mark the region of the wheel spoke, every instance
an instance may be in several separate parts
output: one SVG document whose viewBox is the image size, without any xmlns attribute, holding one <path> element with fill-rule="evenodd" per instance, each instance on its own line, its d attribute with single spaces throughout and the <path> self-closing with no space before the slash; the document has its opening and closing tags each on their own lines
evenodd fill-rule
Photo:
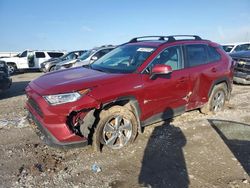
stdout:
<svg viewBox="0 0 250 188">
<path fill-rule="evenodd" d="M 117 134 L 113 134 L 111 137 L 111 138 L 108 139 L 106 143 L 107 145 L 112 146 L 113 146 L 115 142 L 118 137 Z"/>
<path fill-rule="evenodd" d="M 121 116 L 117 116 L 116 118 L 115 116 L 115 127 L 118 128 L 122 120 L 122 117 Z"/>
<path fill-rule="evenodd" d="M 222 109 L 224 104 L 225 98 L 223 91 L 219 91 L 214 95 L 213 99 L 212 108 L 214 112 L 216 112 Z"/>
<path fill-rule="evenodd" d="M 131 130 L 132 128 L 130 121 L 124 119 L 124 125 L 120 126 L 119 129 L 120 131 L 127 130 Z"/>
<path fill-rule="evenodd" d="M 112 132 L 114 132 L 114 127 L 109 123 L 107 123 L 104 128 L 104 132 L 114 133 Z"/>
<path fill-rule="evenodd" d="M 126 136 L 122 134 L 121 133 L 119 137 L 120 145 L 120 146 L 124 146 L 126 144 L 127 140 Z"/>
<path fill-rule="evenodd" d="M 222 100 L 222 94 L 220 93 L 218 93 L 218 97 L 217 100 L 220 101 Z"/>
</svg>

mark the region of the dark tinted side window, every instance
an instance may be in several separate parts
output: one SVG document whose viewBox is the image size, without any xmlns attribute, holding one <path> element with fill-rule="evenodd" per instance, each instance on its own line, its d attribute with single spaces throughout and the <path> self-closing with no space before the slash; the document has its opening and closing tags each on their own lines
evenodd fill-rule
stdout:
<svg viewBox="0 0 250 188">
<path fill-rule="evenodd" d="M 99 51 L 95 54 L 93 55 L 98 58 L 99 58 L 106 54 L 112 50 L 114 49 L 104 49 Z"/>
<path fill-rule="evenodd" d="M 208 62 L 212 62 L 217 61 L 221 59 L 221 55 L 217 52 L 216 48 L 209 46 L 208 47 Z"/>
<path fill-rule="evenodd" d="M 196 45 L 186 45 L 186 54 L 189 67 L 191 67 L 199 65 L 206 64 L 207 62 L 207 54 L 206 50 L 207 46 L 206 45 L 198 44 Z"/>
<path fill-rule="evenodd" d="M 65 54 L 61 53 L 62 52 L 48 52 L 48 54 L 51 58 L 55 58 L 60 57 Z"/>
<path fill-rule="evenodd" d="M 79 51 L 78 54 L 79 57 L 84 53 L 87 51 Z"/>
<path fill-rule="evenodd" d="M 22 57 L 27 57 L 27 51 L 25 51 L 19 56 Z"/>
<path fill-rule="evenodd" d="M 37 58 L 44 58 L 45 56 L 44 52 L 35 52 L 36 59 Z"/>
</svg>

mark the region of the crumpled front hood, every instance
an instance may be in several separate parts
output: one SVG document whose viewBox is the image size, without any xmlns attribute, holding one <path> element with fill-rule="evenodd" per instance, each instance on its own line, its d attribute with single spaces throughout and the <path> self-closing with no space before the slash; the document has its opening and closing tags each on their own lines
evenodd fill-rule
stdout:
<svg viewBox="0 0 250 188">
<path fill-rule="evenodd" d="M 32 81 L 29 85 L 34 89 L 41 95 L 55 94 L 71 92 L 80 90 L 88 88 L 91 88 L 98 87 L 98 85 L 102 85 L 110 83 L 114 81 L 114 77 L 118 77 L 122 75 L 116 74 L 109 74 L 90 69 L 88 69 L 81 67 L 77 67 L 79 68 L 66 69 L 61 71 L 57 71 L 45 74 L 38 78 Z"/>
</svg>

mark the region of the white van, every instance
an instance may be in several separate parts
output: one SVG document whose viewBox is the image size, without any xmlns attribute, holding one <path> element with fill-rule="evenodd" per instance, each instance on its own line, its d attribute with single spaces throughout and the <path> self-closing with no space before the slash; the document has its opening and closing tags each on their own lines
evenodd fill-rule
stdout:
<svg viewBox="0 0 250 188">
<path fill-rule="evenodd" d="M 41 63 L 51 58 L 62 57 L 60 56 L 64 55 L 64 52 L 56 51 L 43 51 L 25 50 L 25 51 L 13 57 L 3 58 L 1 58 L 1 60 L 6 62 L 8 66 L 10 74 L 12 74 L 18 70 L 31 69 L 40 69 L 41 67 Z"/>
</svg>

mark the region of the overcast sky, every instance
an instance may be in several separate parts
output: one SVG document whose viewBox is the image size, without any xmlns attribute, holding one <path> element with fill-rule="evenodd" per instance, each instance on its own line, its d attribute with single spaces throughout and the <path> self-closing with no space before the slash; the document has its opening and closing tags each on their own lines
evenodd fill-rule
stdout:
<svg viewBox="0 0 250 188">
<path fill-rule="evenodd" d="M 226 43 L 244 41 L 250 41 L 250 0 L 163 0 L 70 0 L 0 0 L 0 51 L 22 51 L 25 49 L 43 49 L 66 50 L 88 49 L 97 46 L 107 44 L 118 44 L 123 43 L 136 36 L 149 35 L 195 34 L 207 39 L 220 43 Z"/>
</svg>

